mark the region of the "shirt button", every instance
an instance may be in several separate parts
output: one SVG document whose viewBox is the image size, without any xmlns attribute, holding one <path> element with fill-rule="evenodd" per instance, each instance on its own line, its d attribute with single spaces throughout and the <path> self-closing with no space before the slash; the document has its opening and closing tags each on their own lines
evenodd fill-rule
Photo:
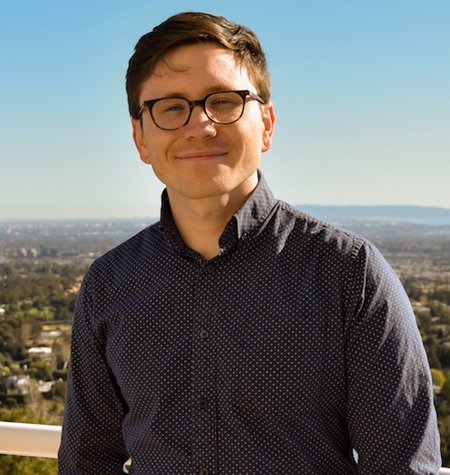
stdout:
<svg viewBox="0 0 450 475">
<path fill-rule="evenodd" d="M 204 410 L 207 409 L 208 405 L 208 400 L 205 398 L 200 398 L 199 401 L 199 407 Z"/>
<path fill-rule="evenodd" d="M 210 273 L 214 272 L 216 266 L 214 265 L 216 264 L 208 264 L 206 267 L 207 272 Z"/>
<path fill-rule="evenodd" d="M 202 467 L 201 469 L 200 467 L 199 475 L 208 475 L 209 473 L 209 472 L 208 468 L 204 467 Z"/>
<path fill-rule="evenodd" d="M 204 329 L 202 329 L 199 333 L 199 335 L 200 339 L 205 340 L 207 340 L 209 336 L 209 334 L 208 330 Z"/>
</svg>

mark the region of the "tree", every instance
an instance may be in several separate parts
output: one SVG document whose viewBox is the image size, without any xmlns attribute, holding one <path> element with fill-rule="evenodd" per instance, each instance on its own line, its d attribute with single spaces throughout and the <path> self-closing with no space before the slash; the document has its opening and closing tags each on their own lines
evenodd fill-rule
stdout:
<svg viewBox="0 0 450 475">
<path fill-rule="evenodd" d="M 23 360 L 27 354 L 24 346 L 19 343 L 16 338 L 14 326 L 18 327 L 17 326 L 16 322 L 6 321 L 0 322 L 0 352 L 6 355 L 8 355 L 13 359 L 17 361 Z"/>
<path fill-rule="evenodd" d="M 444 466 L 450 465 L 450 414 L 445 416 L 441 416 L 438 418 L 439 426 L 441 441 L 441 450 L 442 462 Z"/>
<path fill-rule="evenodd" d="M 44 458 L 26 457 L 6 455 L 0 455 L 0 473 L 3 475 L 55 475 L 57 472 L 57 461 L 52 459 Z"/>
<path fill-rule="evenodd" d="M 435 368 L 431 368 L 431 372 L 433 383 L 435 386 L 442 387 L 444 384 L 446 380 L 443 371 Z"/>
<path fill-rule="evenodd" d="M 442 394 L 447 401 L 450 401 L 450 376 L 448 377 L 447 377 L 445 382 L 442 387 Z M 450 423 L 450 420 L 449 421 Z"/>
<path fill-rule="evenodd" d="M 46 381 L 52 380 L 53 374 L 51 368 L 47 365 L 46 361 L 41 358 L 38 358 L 31 362 L 29 373 L 31 377 L 37 380 Z"/>
<path fill-rule="evenodd" d="M 441 364 L 440 360 L 438 356 L 439 343 L 435 335 L 428 335 L 423 341 L 428 358 L 430 367 L 432 368 L 441 369 Z"/>
</svg>

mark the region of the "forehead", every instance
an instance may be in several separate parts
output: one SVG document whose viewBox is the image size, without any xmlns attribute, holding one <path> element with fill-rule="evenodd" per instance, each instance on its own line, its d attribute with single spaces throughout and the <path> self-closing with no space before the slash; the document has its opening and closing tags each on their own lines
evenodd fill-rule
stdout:
<svg viewBox="0 0 450 475">
<path fill-rule="evenodd" d="M 204 43 L 180 46 L 170 51 L 165 58 L 158 63 L 150 76 L 143 84 L 141 92 L 141 101 L 146 99 L 160 97 L 172 94 L 181 94 L 196 99 L 202 94 L 219 90 L 230 89 L 255 89 L 249 77 L 246 66 L 238 62 L 233 52 L 214 43 Z"/>
</svg>

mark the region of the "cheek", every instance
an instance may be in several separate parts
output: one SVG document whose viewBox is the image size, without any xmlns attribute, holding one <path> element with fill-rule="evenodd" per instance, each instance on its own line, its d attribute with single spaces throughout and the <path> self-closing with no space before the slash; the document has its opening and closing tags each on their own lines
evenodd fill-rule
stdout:
<svg viewBox="0 0 450 475">
<path fill-rule="evenodd" d="M 242 132 L 247 153 L 252 155 L 256 155 L 257 159 L 261 153 L 263 142 L 263 136 L 264 128 L 262 125 L 260 120 L 255 119 L 255 120 L 248 124 Z"/>
<path fill-rule="evenodd" d="M 163 137 L 158 134 L 146 134 L 146 144 L 149 161 L 152 165 L 153 164 L 161 163 L 166 156 L 170 148 L 170 143 Z"/>
</svg>

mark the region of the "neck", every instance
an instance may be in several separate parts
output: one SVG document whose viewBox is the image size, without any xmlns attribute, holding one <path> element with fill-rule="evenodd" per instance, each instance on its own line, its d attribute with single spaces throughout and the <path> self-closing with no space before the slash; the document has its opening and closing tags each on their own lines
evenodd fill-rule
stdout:
<svg viewBox="0 0 450 475">
<path fill-rule="evenodd" d="M 227 194 L 201 199 L 191 199 L 181 198 L 177 193 L 168 188 L 169 199 L 173 218 L 177 228 L 186 246 L 200 254 L 204 258 L 208 260 L 218 255 L 220 251 L 219 240 L 227 224 L 239 208 L 243 205 L 254 188 L 245 193 L 235 197 L 231 194 Z"/>
</svg>

